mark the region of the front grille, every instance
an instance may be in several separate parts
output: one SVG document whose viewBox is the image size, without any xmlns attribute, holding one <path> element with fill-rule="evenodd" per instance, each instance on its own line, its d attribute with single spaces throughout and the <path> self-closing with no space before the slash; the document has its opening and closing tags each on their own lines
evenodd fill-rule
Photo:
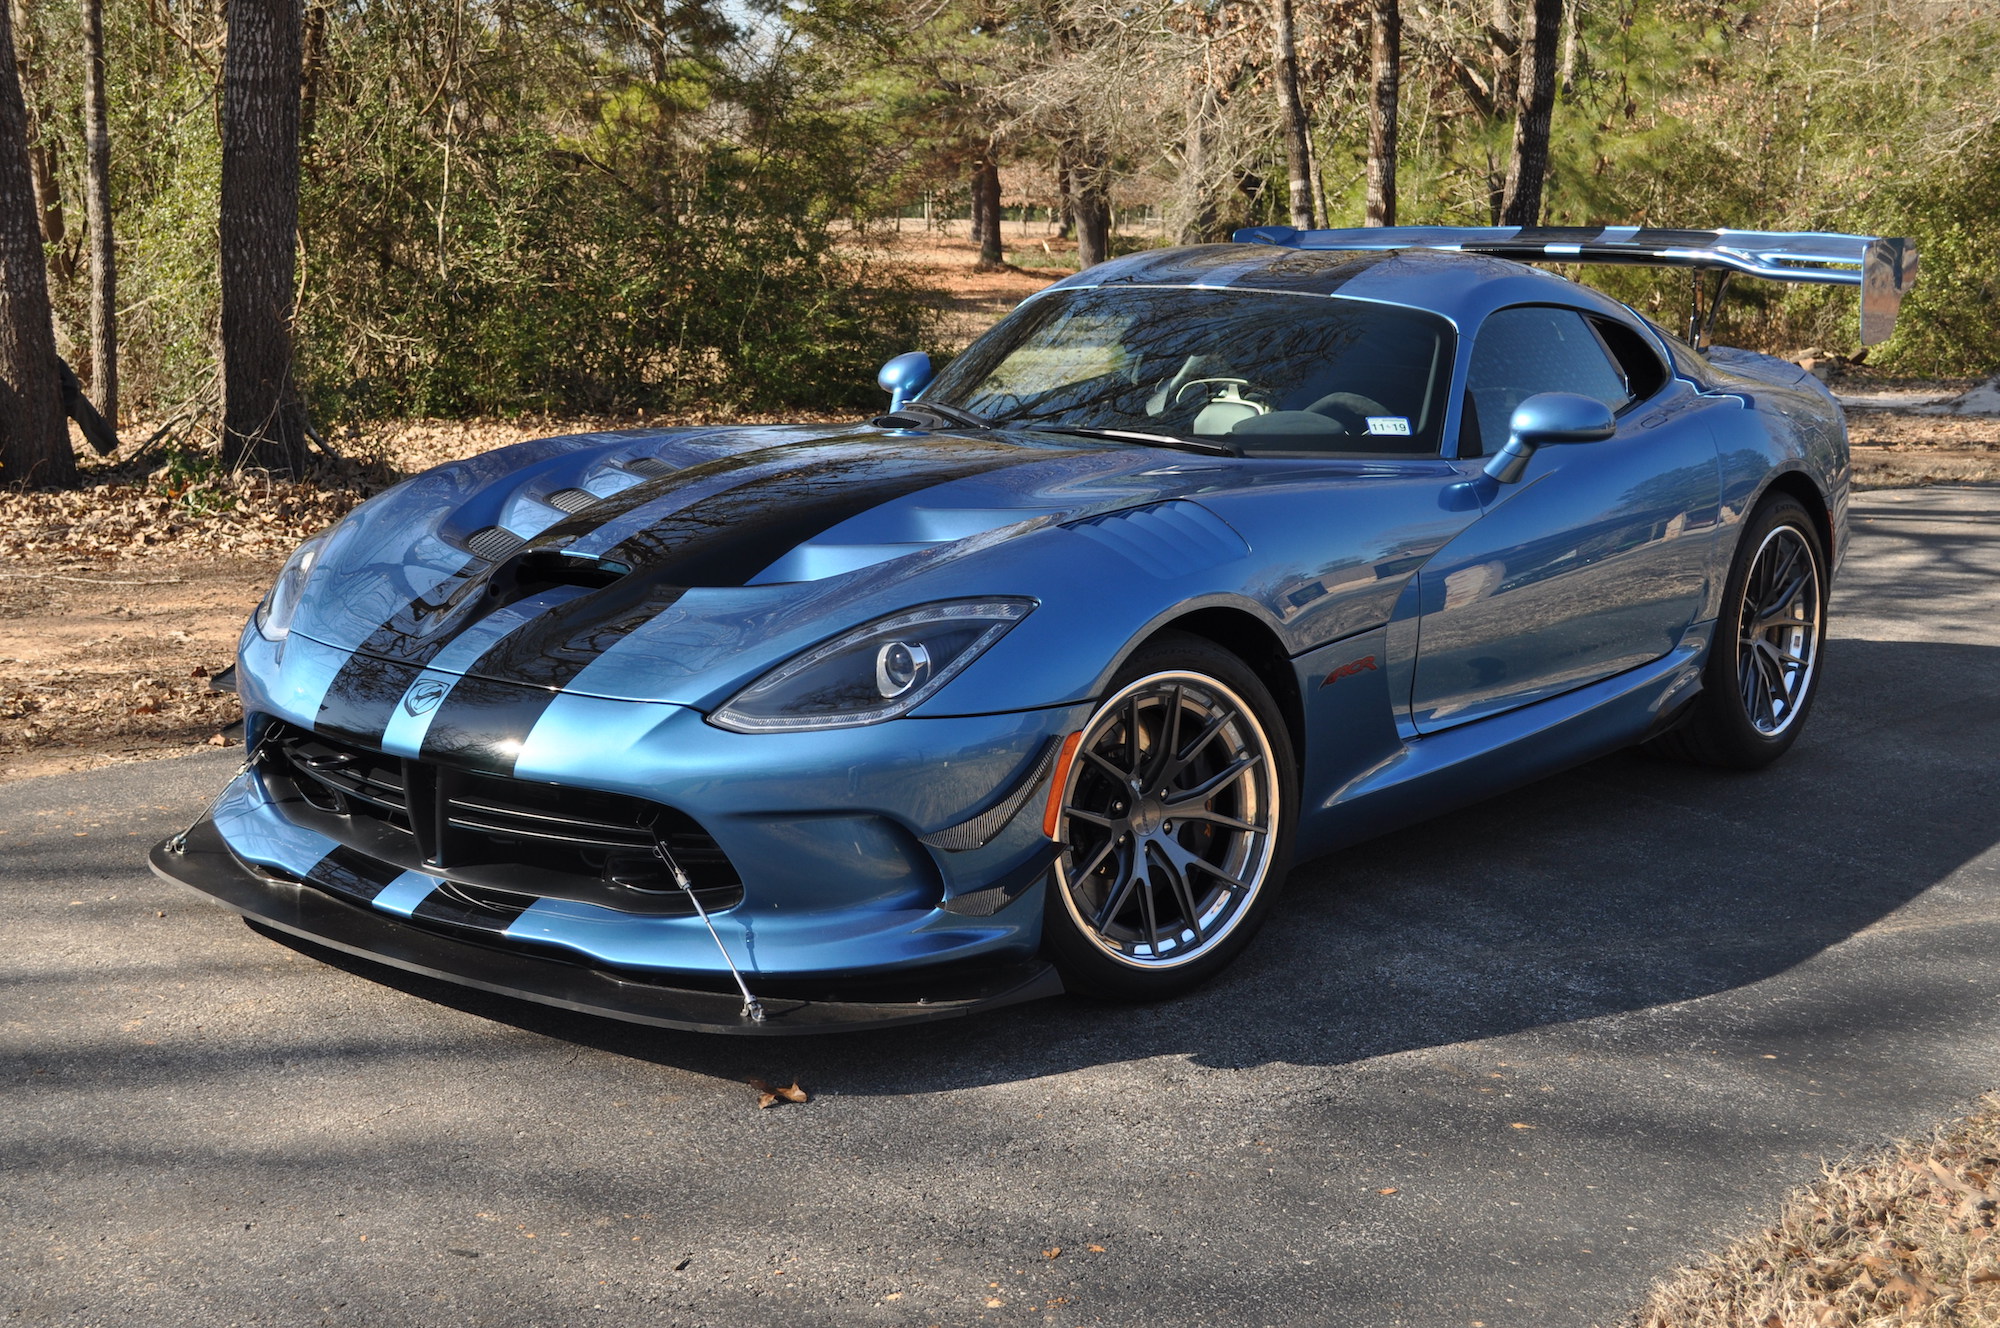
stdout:
<svg viewBox="0 0 2000 1328">
<path fill-rule="evenodd" d="M 742 902 L 742 884 L 727 856 L 695 820 L 676 809 L 631 796 L 510 778 L 384 754 L 275 720 L 275 731 L 262 745 L 259 766 L 275 792 L 297 794 L 287 813 L 353 849 L 401 867 L 446 877 L 461 886 L 510 894 L 571 899 L 651 915 L 681 915 L 694 911 L 654 848 L 662 844 L 689 878 L 704 908 L 714 912 Z"/>
</svg>

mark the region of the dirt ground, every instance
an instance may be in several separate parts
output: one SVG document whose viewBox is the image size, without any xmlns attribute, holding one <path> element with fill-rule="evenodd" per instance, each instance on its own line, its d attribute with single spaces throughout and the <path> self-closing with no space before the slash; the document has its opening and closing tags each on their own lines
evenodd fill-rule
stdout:
<svg viewBox="0 0 2000 1328">
<path fill-rule="evenodd" d="M 565 418 L 410 422 L 352 431 L 335 440 L 340 452 L 358 462 L 301 483 L 275 483 L 256 477 L 209 479 L 88 462 L 84 489 L 60 494 L 0 492 L 0 781 L 176 754 L 194 745 L 235 741 L 221 731 L 237 718 L 235 697 L 210 689 L 210 679 L 230 663 L 242 625 L 292 547 L 401 475 L 522 439 L 595 429 L 712 422 L 707 417 Z M 908 265 L 939 288 L 942 344 L 960 346 L 1025 297 L 1074 268 L 1074 248 L 1037 224 L 1005 223 L 1004 246 L 1011 267 L 980 273 L 962 222 L 940 233 L 911 221 L 876 254 L 880 261 Z M 1855 410 L 1851 419 L 1858 483 L 1869 488 L 2000 481 L 2000 420 L 1940 418 L 1893 410 Z M 840 418 L 796 412 L 791 419 Z"/>
</svg>

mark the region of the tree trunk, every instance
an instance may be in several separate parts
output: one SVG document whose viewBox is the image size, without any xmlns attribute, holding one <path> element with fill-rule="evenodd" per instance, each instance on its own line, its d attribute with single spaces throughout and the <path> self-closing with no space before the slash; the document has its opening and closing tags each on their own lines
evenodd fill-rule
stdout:
<svg viewBox="0 0 2000 1328">
<path fill-rule="evenodd" d="M 87 182 L 86 215 L 90 241 L 90 282 L 91 400 L 115 430 L 118 418 L 118 377 L 116 347 L 116 282 L 110 171 L 110 147 L 104 85 L 103 0 L 84 0 L 83 13 L 85 46 L 84 95 Z"/>
<path fill-rule="evenodd" d="M 13 24 L 9 6 L 0 3 L 0 482 L 19 487 L 36 485 L 71 486 L 77 477 L 64 419 L 36 197 L 29 163 L 27 112 L 15 64 Z"/>
<path fill-rule="evenodd" d="M 27 26 L 27 0 L 9 0 L 16 41 L 13 64 L 25 105 L 30 167 L 45 258 L 58 281 L 66 283 L 74 276 L 76 253 L 67 244 L 66 213 L 60 187 L 61 166 L 59 141 L 44 132 L 38 108 L 42 98 L 37 95 L 36 72 L 39 64 L 32 31 Z"/>
<path fill-rule="evenodd" d="M 1558 73 L 1558 89 L 1563 97 L 1568 98 L 1573 94 L 1580 42 L 1580 16 L 1578 12 L 1579 0 L 1565 0 L 1563 12 L 1563 32 L 1560 63 Z"/>
<path fill-rule="evenodd" d="M 1071 157 L 1066 152 L 1058 155 L 1056 172 L 1059 197 L 1058 218 L 1056 239 L 1067 240 L 1072 237 L 1075 227 L 1074 195 L 1072 190 L 1073 168 Z"/>
<path fill-rule="evenodd" d="M 1301 229 L 1310 229 L 1316 225 L 1312 200 L 1310 151 L 1306 118 L 1299 93 L 1292 0 L 1273 0 L 1274 20 L 1274 73 L 1278 89 L 1287 163 L 1291 225 Z"/>
<path fill-rule="evenodd" d="M 326 3 L 309 0 L 304 17 L 300 112 L 300 139 L 302 156 L 312 143 L 316 123 L 319 92 L 326 61 Z M 664 81 L 664 75 L 655 73 L 655 82 Z"/>
<path fill-rule="evenodd" d="M 981 269 L 999 268 L 1004 260 L 1001 230 L 1001 192 L 997 156 L 989 143 L 982 153 L 974 167 L 972 197 L 973 233 L 981 248 L 977 266 Z"/>
<path fill-rule="evenodd" d="M 1216 220 L 1215 196 L 1210 158 L 1217 116 L 1217 97 L 1212 84 L 1205 78 L 1187 114 L 1179 187 L 1175 210 L 1175 243 L 1184 245 L 1206 243 L 1212 238 Z"/>
<path fill-rule="evenodd" d="M 223 366 L 223 459 L 231 467 L 249 464 L 288 474 L 303 472 L 306 460 L 305 419 L 293 376 L 292 326 L 299 185 L 299 128 L 302 18 L 300 0 L 226 0 L 227 43 L 224 68 L 220 230 L 221 354 Z"/>
<path fill-rule="evenodd" d="M 1537 226 L 1541 217 L 1543 188 L 1548 166 L 1548 152 L 1556 70 L 1555 60 L 1563 0 L 1531 0 L 1527 13 L 1527 30 L 1520 39 L 1516 122 L 1501 224 L 1520 226 Z"/>
<path fill-rule="evenodd" d="M 1110 258 L 1110 229 L 1111 221 L 1108 185 L 1101 165 L 1073 167 L 1070 174 L 1070 193 L 1076 232 L 1080 268 L 1089 268 Z"/>
<path fill-rule="evenodd" d="M 1371 11 L 1372 86 L 1365 224 L 1371 226 L 1394 226 L 1396 222 L 1396 183 L 1398 140 L 1398 101 L 1400 74 L 1400 16 L 1398 0 L 1373 0 Z"/>
</svg>

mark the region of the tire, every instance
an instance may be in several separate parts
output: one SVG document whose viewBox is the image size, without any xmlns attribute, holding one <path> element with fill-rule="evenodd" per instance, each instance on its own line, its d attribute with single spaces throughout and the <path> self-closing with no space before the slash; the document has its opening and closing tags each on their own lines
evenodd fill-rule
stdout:
<svg viewBox="0 0 2000 1328">
<path fill-rule="evenodd" d="M 1825 553 L 1817 529 L 1802 504 L 1787 495 L 1771 495 L 1746 522 L 1731 568 L 1703 675 L 1703 687 L 1683 722 L 1648 745 L 1672 758 L 1728 769 L 1755 770 L 1773 763 L 1797 741 L 1817 692 L 1825 631 L 1828 588 Z"/>
<path fill-rule="evenodd" d="M 1046 899 L 1043 948 L 1072 991 L 1114 1000 L 1157 1000 L 1191 989 L 1223 969 L 1242 951 L 1270 911 L 1289 865 L 1297 790 L 1296 762 L 1284 721 L 1268 689 L 1238 657 L 1201 637 L 1167 631 L 1145 644 L 1122 667 L 1083 730 L 1063 776 L 1054 835 L 1063 848 Z"/>
</svg>

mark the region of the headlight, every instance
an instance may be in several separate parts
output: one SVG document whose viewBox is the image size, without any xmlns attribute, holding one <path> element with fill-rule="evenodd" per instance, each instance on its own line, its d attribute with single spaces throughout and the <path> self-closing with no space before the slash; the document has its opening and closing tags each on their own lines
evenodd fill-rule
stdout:
<svg viewBox="0 0 2000 1328">
<path fill-rule="evenodd" d="M 270 591 L 254 612 L 253 621 L 260 634 L 274 643 L 287 637 L 305 585 L 329 537 L 325 533 L 309 538 L 300 545 L 284 566 Z"/>
<path fill-rule="evenodd" d="M 739 732 L 822 729 L 871 724 L 906 714 L 938 691 L 1031 611 L 1035 601 L 1020 599 L 945 602 L 901 613 L 855 629 L 788 661 L 731 698 L 710 717 L 717 726 Z"/>
</svg>

